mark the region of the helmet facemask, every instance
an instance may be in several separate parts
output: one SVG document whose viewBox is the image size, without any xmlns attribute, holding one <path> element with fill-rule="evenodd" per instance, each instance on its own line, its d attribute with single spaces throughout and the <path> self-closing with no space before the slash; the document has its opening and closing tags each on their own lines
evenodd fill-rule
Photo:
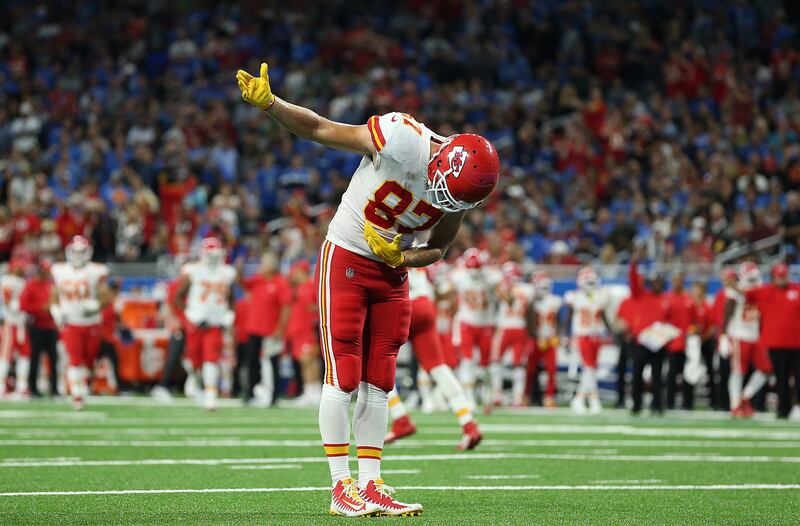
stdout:
<svg viewBox="0 0 800 526">
<path fill-rule="evenodd" d="M 426 191 L 429 202 L 436 208 L 445 212 L 452 213 L 463 211 L 476 207 L 483 202 L 483 200 L 473 203 L 460 200 L 454 197 L 447 184 L 447 177 L 454 173 L 452 166 L 451 159 L 448 159 L 448 169 L 444 172 L 440 170 L 440 165 L 445 161 L 442 157 L 442 152 L 453 140 L 456 136 L 451 136 L 441 144 L 438 151 L 428 162 L 428 187 Z"/>
</svg>

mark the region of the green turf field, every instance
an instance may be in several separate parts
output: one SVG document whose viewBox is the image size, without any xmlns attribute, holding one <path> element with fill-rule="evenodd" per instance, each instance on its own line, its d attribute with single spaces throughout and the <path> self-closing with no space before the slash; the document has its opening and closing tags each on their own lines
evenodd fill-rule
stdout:
<svg viewBox="0 0 800 526">
<path fill-rule="evenodd" d="M 157 406 L 148 399 L 103 399 L 77 414 L 66 405 L 50 402 L 0 403 L 0 525 L 35 524 L 158 524 L 222 525 L 227 524 L 335 524 L 350 520 L 401 523 L 475 525 L 499 524 L 628 525 L 692 524 L 763 525 L 800 523 L 800 425 L 763 418 L 746 422 L 731 422 L 724 415 L 705 412 L 636 420 L 621 412 L 610 412 L 598 417 L 575 417 L 564 411 L 501 411 L 480 420 L 486 440 L 475 452 L 457 453 L 453 449 L 460 432 L 449 414 L 415 415 L 419 430 L 417 436 L 387 447 L 384 454 L 385 479 L 399 490 L 399 498 L 422 502 L 426 509 L 421 517 L 347 519 L 328 516 L 327 465 L 319 444 L 315 411 L 304 409 L 261 409 L 226 407 L 211 415 L 184 403 Z"/>
</svg>

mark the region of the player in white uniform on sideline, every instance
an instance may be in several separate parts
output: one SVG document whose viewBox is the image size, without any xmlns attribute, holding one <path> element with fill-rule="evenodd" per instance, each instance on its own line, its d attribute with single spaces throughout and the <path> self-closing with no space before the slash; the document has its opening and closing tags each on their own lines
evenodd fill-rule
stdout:
<svg viewBox="0 0 800 526">
<path fill-rule="evenodd" d="M 584 267 L 579 271 L 577 279 L 578 289 L 569 291 L 564 295 L 564 302 L 568 307 L 571 320 L 571 333 L 573 345 L 579 352 L 582 363 L 582 372 L 579 386 L 571 403 L 572 410 L 580 415 L 586 412 L 586 400 L 588 397 L 590 413 L 595 414 L 602 412 L 602 406 L 599 399 L 597 376 L 597 367 L 600 348 L 603 342 L 603 336 L 607 334 L 607 325 L 605 314 L 608 301 L 608 297 L 600 286 L 600 280 L 595 270 L 589 267 Z"/>
<path fill-rule="evenodd" d="M 462 436 L 457 446 L 458 450 L 471 450 L 480 443 L 482 437 L 462 387 L 450 367 L 446 364 L 439 337 L 436 331 L 436 310 L 434 300 L 434 289 L 424 269 L 409 269 L 409 296 L 412 302 L 412 313 L 409 340 L 420 367 L 433 379 L 462 428 Z M 414 433 L 416 429 L 408 413 L 395 388 L 390 394 L 388 402 L 392 426 L 384 441 L 388 444 Z"/>
<path fill-rule="evenodd" d="M 723 316 L 723 332 L 720 337 L 720 353 L 731 355 L 731 370 L 728 382 L 731 412 L 733 417 L 749 418 L 754 413 L 750 401 L 765 384 L 772 371 L 772 365 L 766 348 L 759 344 L 760 334 L 760 312 L 755 305 L 746 303 L 744 292 L 763 285 L 759 267 L 753 262 L 744 262 L 737 269 L 738 283 L 736 287 L 725 287 L 724 292 L 726 300 Z M 746 386 L 742 387 L 744 375 L 749 371 L 751 363 L 755 369 Z"/>
<path fill-rule="evenodd" d="M 61 339 L 68 355 L 67 380 L 74 407 L 79 410 L 83 408 L 85 398 L 89 393 L 88 380 L 101 344 L 101 310 L 111 301 L 112 295 L 107 283 L 109 272 L 107 265 L 91 262 L 93 252 L 90 243 L 82 236 L 75 236 L 65 249 L 66 262 L 54 263 L 51 268 L 53 284 L 51 303 L 51 314 L 59 329 Z"/>
<path fill-rule="evenodd" d="M 20 296 L 25 286 L 25 268 L 21 261 L 11 260 L 8 265 L 7 273 L 0 277 L 0 301 L 2 301 L 3 328 L 0 343 L 0 398 L 5 394 L 7 378 L 11 364 L 15 362 L 15 396 L 25 399 L 29 394 L 28 377 L 30 369 L 30 359 L 31 351 L 26 328 L 26 315 L 20 308 Z"/>
<path fill-rule="evenodd" d="M 514 407 L 524 406 L 526 371 L 527 362 L 530 354 L 532 341 L 527 328 L 527 313 L 534 296 L 534 290 L 532 285 L 523 281 L 523 274 L 520 265 L 510 261 L 501 266 L 502 278 L 497 287 L 498 308 L 497 313 L 497 329 L 492 340 L 492 352 L 489 368 L 493 405 L 501 405 L 503 398 L 502 386 L 503 368 L 502 361 L 504 355 L 508 350 L 512 350 L 512 395 L 511 402 Z"/>
<path fill-rule="evenodd" d="M 226 252 L 218 238 L 208 237 L 202 241 L 199 261 L 185 264 L 182 269 L 176 300 L 178 308 L 183 308 L 190 325 L 187 330 L 186 341 L 186 357 L 190 360 L 195 376 L 201 373 L 204 393 L 203 404 L 206 410 L 212 411 L 216 408 L 220 379 L 220 360 L 224 345 L 224 333 L 232 327 L 234 319 L 232 307 L 232 286 L 236 279 L 237 273 L 234 267 L 225 263 Z"/>
<path fill-rule="evenodd" d="M 528 370 L 533 377 L 531 381 L 538 382 L 538 368 L 540 361 L 544 366 L 547 376 L 547 384 L 542 406 L 549 408 L 555 408 L 557 364 L 557 354 L 560 340 L 558 330 L 558 316 L 564 302 L 561 297 L 552 293 L 552 281 L 544 271 L 538 271 L 532 277 L 534 291 L 533 308 L 529 311 L 532 318 L 530 323 L 534 333 L 534 342 L 533 351 L 530 357 Z"/>
<path fill-rule="evenodd" d="M 475 408 L 476 384 L 479 379 L 485 387 L 484 392 L 488 392 L 488 386 L 486 370 L 490 362 L 491 354 L 491 342 L 494 325 L 494 315 L 491 302 L 492 290 L 496 285 L 485 267 L 486 255 L 478 249 L 470 248 L 462 255 L 463 266 L 455 270 L 450 277 L 458 298 L 457 318 L 459 325 L 459 333 L 461 361 L 459 368 L 459 377 L 472 406 Z M 483 400 L 484 405 L 489 406 L 491 400 Z M 474 352 L 477 346 L 478 354 Z"/>
</svg>

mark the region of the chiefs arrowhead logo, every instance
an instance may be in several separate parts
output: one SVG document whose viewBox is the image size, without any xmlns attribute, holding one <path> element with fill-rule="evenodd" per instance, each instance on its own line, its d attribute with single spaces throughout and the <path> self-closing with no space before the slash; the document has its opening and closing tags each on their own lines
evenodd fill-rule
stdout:
<svg viewBox="0 0 800 526">
<path fill-rule="evenodd" d="M 463 146 L 455 146 L 448 154 L 448 159 L 452 173 L 454 178 L 458 178 L 465 165 L 468 155 L 468 153 L 464 150 Z"/>
</svg>

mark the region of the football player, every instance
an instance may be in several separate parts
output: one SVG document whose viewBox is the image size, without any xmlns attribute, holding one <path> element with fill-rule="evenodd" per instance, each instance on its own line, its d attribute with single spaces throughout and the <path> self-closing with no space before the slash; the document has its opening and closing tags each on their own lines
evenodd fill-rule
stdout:
<svg viewBox="0 0 800 526">
<path fill-rule="evenodd" d="M 552 293 L 552 282 L 547 273 L 540 271 L 533 275 L 534 298 L 530 310 L 532 334 L 534 338 L 533 351 L 529 361 L 529 373 L 533 381 L 539 381 L 536 374 L 539 363 L 543 363 L 547 376 L 547 384 L 543 402 L 543 406 L 549 408 L 555 408 L 557 361 L 557 353 L 559 344 L 558 327 L 558 316 L 563 304 L 562 298 Z"/>
<path fill-rule="evenodd" d="M 293 359 L 299 363 L 303 384 L 303 393 L 298 402 L 316 407 L 319 403 L 322 390 L 316 330 L 316 314 L 318 310 L 315 298 L 316 292 L 310 273 L 310 264 L 306 261 L 298 261 L 292 265 L 289 274 L 289 279 L 292 286 L 291 308 L 285 332 L 285 344 Z"/>
<path fill-rule="evenodd" d="M 74 236 L 65 249 L 66 262 L 54 263 L 51 268 L 54 286 L 52 290 L 51 305 L 51 315 L 60 329 L 60 338 L 68 354 L 67 380 L 74 407 L 79 410 L 83 408 L 88 391 L 88 378 L 101 344 L 101 310 L 110 303 L 112 295 L 107 283 L 109 272 L 107 265 L 91 262 L 93 250 L 88 240 L 82 236 Z"/>
<path fill-rule="evenodd" d="M 493 401 L 494 405 L 500 405 L 502 398 L 502 357 L 508 350 L 512 350 L 512 405 L 516 407 L 524 406 L 526 367 L 532 343 L 527 328 L 527 313 L 534 296 L 533 286 L 524 282 L 522 270 L 518 263 L 510 261 L 502 265 L 502 279 L 497 288 L 497 295 L 499 299 L 499 307 L 497 319 L 497 329 L 492 341 L 492 354 L 489 367 Z"/>
<path fill-rule="evenodd" d="M 588 398 L 590 414 L 599 414 L 602 408 L 599 398 L 597 379 L 597 367 L 600 348 L 603 342 L 602 338 L 608 327 L 604 312 L 607 305 L 607 297 L 600 287 L 600 281 L 596 271 L 590 267 L 585 267 L 579 270 L 577 278 L 578 289 L 569 291 L 565 294 L 564 301 L 568 308 L 568 315 L 567 319 L 571 319 L 571 331 L 573 342 L 579 353 L 582 363 L 582 372 L 579 386 L 571 403 L 572 410 L 580 415 L 586 412 L 586 399 Z"/>
<path fill-rule="evenodd" d="M 27 334 L 26 321 L 27 315 L 20 309 L 20 297 L 26 283 L 25 278 L 25 268 L 23 262 L 16 260 L 11 260 L 8 265 L 7 273 L 0 277 L 0 299 L 2 303 L 3 320 L 2 341 L 0 341 L 0 397 L 5 394 L 8 373 L 11 365 L 16 357 L 15 372 L 15 394 L 22 398 L 29 396 L 28 379 L 30 368 L 30 361 L 31 349 Z"/>
<path fill-rule="evenodd" d="M 234 319 L 232 295 L 231 287 L 237 276 L 236 270 L 225 262 L 226 252 L 218 238 L 208 237 L 202 240 L 199 261 L 185 264 L 181 270 L 180 282 L 176 296 L 176 309 L 185 311 L 185 316 L 189 323 L 186 336 L 186 356 L 190 360 L 195 377 L 201 374 L 204 393 L 203 404 L 206 410 L 212 411 L 216 409 L 220 378 L 220 367 L 219 363 L 224 347 L 224 331 L 232 326 Z"/>
<path fill-rule="evenodd" d="M 395 112 L 370 117 L 365 125 L 353 126 L 330 121 L 305 108 L 288 103 L 273 94 L 269 82 L 267 64 L 263 64 L 257 78 L 240 69 L 236 76 L 244 99 L 294 134 L 330 147 L 363 155 L 329 227 L 316 270 L 321 331 L 321 344 L 326 366 L 320 413 L 320 428 L 333 482 L 330 512 L 338 515 L 357 516 L 378 514 L 413 515 L 421 513 L 422 505 L 403 503 L 393 498 L 380 473 L 380 460 L 388 417 L 388 394 L 394 386 L 395 364 L 399 347 L 407 339 L 411 314 L 406 267 L 424 267 L 441 259 L 453 241 L 466 211 L 486 200 L 498 181 L 500 164 L 496 149 L 484 138 L 470 133 L 441 137 L 409 115 Z M 349 468 L 349 406 L 355 389 L 359 388 L 354 427 L 358 455 L 359 482 L 352 480 Z M 416 233 L 431 230 L 427 242 L 414 247 Z"/>
<path fill-rule="evenodd" d="M 720 336 L 719 347 L 721 356 L 731 356 L 731 371 L 728 381 L 728 389 L 732 417 L 737 418 L 749 418 L 754 413 L 750 400 L 765 384 L 772 371 L 772 365 L 766 348 L 759 344 L 760 334 L 760 315 L 757 305 L 745 302 L 745 293 L 762 285 L 761 271 L 754 262 L 744 262 L 737 269 L 738 285 L 725 288 L 726 299 L 723 322 L 723 330 Z M 742 389 L 743 379 L 752 364 L 755 369 L 746 386 Z"/>
<path fill-rule="evenodd" d="M 491 345 L 494 322 L 490 299 L 490 291 L 496 284 L 491 281 L 489 273 L 484 270 L 486 255 L 474 247 L 466 250 L 462 256 L 463 267 L 456 270 L 451 277 L 458 299 L 458 304 L 456 316 L 459 321 L 459 334 L 461 361 L 459 368 L 459 375 L 470 402 L 471 406 L 475 406 L 476 381 L 480 378 L 487 387 L 485 368 L 489 365 L 491 357 Z M 489 408 L 490 400 L 483 399 L 484 405 Z M 477 346 L 479 354 L 475 356 L 474 351 Z M 488 388 L 484 390 L 485 394 L 489 392 Z"/>
<path fill-rule="evenodd" d="M 420 366 L 432 379 L 462 426 L 462 436 L 457 446 L 457 450 L 470 450 L 477 446 L 482 438 L 463 389 L 452 370 L 447 366 L 436 328 L 436 307 L 434 301 L 434 289 L 425 271 L 421 269 L 409 269 L 409 295 L 412 302 L 412 310 L 409 337 L 414 353 Z M 396 390 L 392 389 L 388 403 L 392 426 L 384 442 L 390 443 L 414 433 L 416 428 L 408 415 L 407 411 Z"/>
</svg>

